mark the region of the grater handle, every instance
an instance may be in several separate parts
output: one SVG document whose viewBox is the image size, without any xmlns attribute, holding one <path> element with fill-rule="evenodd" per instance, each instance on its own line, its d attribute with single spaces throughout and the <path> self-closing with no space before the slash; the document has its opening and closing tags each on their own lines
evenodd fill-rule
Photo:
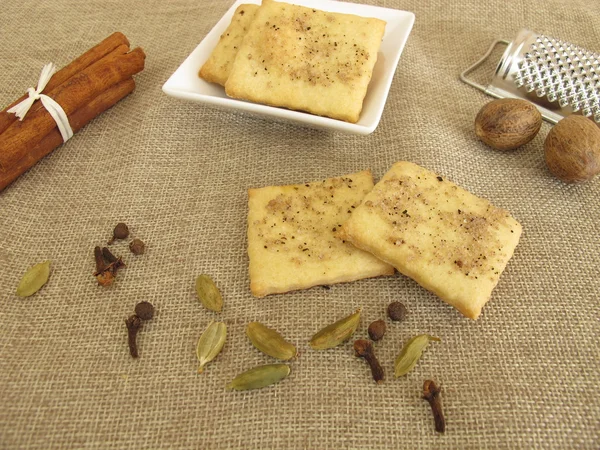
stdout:
<svg viewBox="0 0 600 450">
<path fill-rule="evenodd" d="M 476 69 L 487 60 L 498 44 L 503 44 L 508 46 L 511 42 L 503 39 L 498 39 L 493 42 L 490 47 L 484 55 L 476 62 L 460 74 L 460 80 L 465 83 L 480 90 L 490 96 L 497 98 L 503 98 L 495 92 L 489 90 L 488 88 L 478 83 L 467 78 L 467 75 Z"/>
</svg>

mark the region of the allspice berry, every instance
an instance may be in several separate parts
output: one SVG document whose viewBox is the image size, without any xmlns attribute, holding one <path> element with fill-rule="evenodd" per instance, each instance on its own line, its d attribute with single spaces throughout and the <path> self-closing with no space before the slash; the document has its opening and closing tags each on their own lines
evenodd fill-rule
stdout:
<svg viewBox="0 0 600 450">
<path fill-rule="evenodd" d="M 544 143 L 545 157 L 547 166 L 551 173 L 559 179 L 565 182 L 572 183 L 591 179 L 600 172 L 600 128 L 591 119 L 577 115 L 570 115 L 557 123 L 550 131 Z"/>
<path fill-rule="evenodd" d="M 475 119 L 475 133 L 482 141 L 493 148 L 500 150 L 513 150 L 531 141 L 537 134 L 541 128 L 542 120 L 541 114 L 531 102 L 519 99 L 498 99 L 490 102 L 482 107 Z"/>
<path fill-rule="evenodd" d="M 109 240 L 109 244 L 113 243 L 116 239 L 126 239 L 129 235 L 129 230 L 126 224 L 124 223 L 118 223 L 114 228 L 113 233 L 113 237 Z"/>
<path fill-rule="evenodd" d="M 378 341 L 383 338 L 386 331 L 386 324 L 384 320 L 376 320 L 369 325 L 368 330 L 368 334 L 371 340 Z"/>
<path fill-rule="evenodd" d="M 394 321 L 403 321 L 407 314 L 407 310 L 405 306 L 400 302 L 396 301 L 389 304 L 387 310 L 389 318 Z"/>
<path fill-rule="evenodd" d="M 137 238 L 135 238 L 130 242 L 129 247 L 130 250 L 133 254 L 138 255 L 144 254 L 145 250 L 145 246 L 144 242 Z"/>
</svg>

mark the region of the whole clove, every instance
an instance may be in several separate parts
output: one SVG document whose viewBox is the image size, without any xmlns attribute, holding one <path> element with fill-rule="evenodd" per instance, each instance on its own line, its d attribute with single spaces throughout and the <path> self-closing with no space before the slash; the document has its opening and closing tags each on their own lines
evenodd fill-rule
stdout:
<svg viewBox="0 0 600 450">
<path fill-rule="evenodd" d="M 355 356 L 364 358 L 369 365 L 371 370 L 372 376 L 375 382 L 379 384 L 383 383 L 384 377 L 384 371 L 382 367 L 376 357 L 374 353 L 373 345 L 370 341 L 362 339 L 358 339 L 354 343 Z"/>
<path fill-rule="evenodd" d="M 102 254 L 105 260 L 105 261 L 109 263 L 108 268 L 110 270 L 116 275 L 117 270 L 121 267 L 126 266 L 121 257 L 115 257 L 112 253 L 107 247 L 102 247 Z"/>
<path fill-rule="evenodd" d="M 96 268 L 96 272 L 94 274 L 97 280 L 99 285 L 106 286 L 110 285 L 114 280 L 114 275 L 112 271 L 108 267 L 105 260 L 103 255 L 102 250 L 98 245 L 94 249 L 94 255 Z"/>
<path fill-rule="evenodd" d="M 110 285 L 114 280 L 117 270 L 125 265 L 121 257 L 115 257 L 107 247 L 101 248 L 97 246 L 94 249 L 94 255 L 96 267 L 96 271 L 94 275 L 97 279 L 99 285 L 106 286 Z"/>
<path fill-rule="evenodd" d="M 126 224 L 124 223 L 118 223 L 115 227 L 113 231 L 113 236 L 108 242 L 108 244 L 112 244 L 116 239 L 126 239 L 129 235 L 129 230 Z"/>
<path fill-rule="evenodd" d="M 142 301 L 135 305 L 135 313 L 140 319 L 145 320 L 151 320 L 154 315 L 154 307 L 151 303 L 146 301 Z"/>
<path fill-rule="evenodd" d="M 138 358 L 137 340 L 136 342 L 138 332 L 142 327 L 142 319 L 135 314 L 126 319 L 125 322 L 128 332 L 128 342 L 130 353 L 133 358 Z"/>
<path fill-rule="evenodd" d="M 431 380 L 425 380 L 423 387 L 423 398 L 428 401 L 431 407 L 434 418 L 435 430 L 440 433 L 445 433 L 445 419 L 443 414 L 440 394 L 442 390 Z"/>
<path fill-rule="evenodd" d="M 106 264 L 103 256 L 102 249 L 98 246 L 97 245 L 94 249 L 94 255 L 96 267 L 96 272 L 99 273 L 103 272 L 106 268 Z"/>
<path fill-rule="evenodd" d="M 117 261 L 117 259 L 107 247 L 103 247 L 102 250 L 102 255 L 105 260 L 109 263 L 113 263 Z"/>
</svg>

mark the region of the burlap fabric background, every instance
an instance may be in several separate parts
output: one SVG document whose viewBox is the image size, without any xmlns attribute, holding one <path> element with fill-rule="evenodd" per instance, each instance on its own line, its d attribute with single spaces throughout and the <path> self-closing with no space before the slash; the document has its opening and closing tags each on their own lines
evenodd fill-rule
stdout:
<svg viewBox="0 0 600 450">
<path fill-rule="evenodd" d="M 594 0 L 421 1 L 378 0 L 366 2 L 416 12 L 416 22 L 397 71 L 379 128 L 369 137 L 350 136 L 274 123 L 175 100 L 161 93 L 161 85 L 210 30 L 232 3 L 228 1 L 3 0 L 0 5 L 0 105 L 8 104 L 36 82 L 42 65 L 50 60 L 62 66 L 117 29 L 147 52 L 146 70 L 136 78 L 137 91 L 93 122 L 0 195 L 0 448 L 30 448 L 374 448 L 597 448 L 600 444 L 599 354 L 600 180 L 568 186 L 549 176 L 543 158 L 543 141 L 551 126 L 545 123 L 536 140 L 514 153 L 495 152 L 475 139 L 472 124 L 477 111 L 490 98 L 458 81 L 458 73 L 482 54 L 494 38 L 512 38 L 523 26 L 600 52 L 600 3 Z M 370 168 L 377 179 L 397 160 L 413 161 L 435 171 L 511 212 L 524 226 L 523 239 L 479 321 L 470 321 L 404 276 L 369 280 L 254 300 L 249 291 L 245 234 L 247 188 L 314 180 Z M 390 301 L 402 300 L 411 312 L 406 322 L 391 326 L 377 350 L 389 377 L 384 385 L 374 385 L 364 362 L 354 357 L 350 343 L 331 351 L 315 352 L 306 343 L 318 328 L 363 306 L 364 315 L 357 336 L 365 336 L 368 323 L 383 316 Z M 253 349 L 244 334 L 245 324 L 256 319 L 277 329 L 299 346 L 301 356 L 293 363 L 290 377 L 275 387 L 247 393 L 230 393 L 223 387 L 237 372 L 272 360 Z M 123 221 L 149 246 L 145 256 L 132 257 L 123 242 L 114 246 L 129 264 L 111 289 L 96 286 L 92 249 L 107 240 L 116 222 Z M 195 344 L 204 327 L 217 316 L 230 326 L 224 351 L 202 376 L 196 374 Z M 426 332 L 443 338 L 431 347 L 414 371 L 402 379 L 392 378 L 393 359 L 408 337 Z M 140 333 L 140 359 L 129 357 L 124 320 L 139 300 L 152 301 L 158 315 Z M 225 307 L 220 317 L 203 310 L 194 294 L 193 278 L 203 272 L 211 274 L 224 293 Z M 36 296 L 22 300 L 13 294 L 20 277 L 33 263 L 52 260 L 52 279 Z M 446 435 L 435 434 L 430 408 L 420 397 L 424 378 L 441 382 L 447 421 Z"/>
</svg>

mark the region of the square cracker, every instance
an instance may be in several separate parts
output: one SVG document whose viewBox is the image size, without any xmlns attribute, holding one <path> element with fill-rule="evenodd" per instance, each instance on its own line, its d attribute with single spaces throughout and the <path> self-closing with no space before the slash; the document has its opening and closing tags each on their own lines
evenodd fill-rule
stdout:
<svg viewBox="0 0 600 450">
<path fill-rule="evenodd" d="M 345 282 L 371 277 L 394 274 L 394 268 L 370 254 L 358 249 L 349 243 L 334 237 L 339 226 L 352 215 L 354 210 L 373 186 L 372 174 L 368 170 L 349 175 L 306 184 L 267 187 L 249 190 L 248 243 L 250 286 L 252 294 L 258 297 L 316 286 Z"/>
<path fill-rule="evenodd" d="M 339 234 L 360 248 L 391 264 L 402 273 L 410 277 L 470 318 L 475 319 L 480 315 L 482 307 L 489 299 L 520 238 L 522 227 L 508 212 L 493 205 L 429 171 L 410 162 L 398 162 L 387 172 L 343 226 Z"/>
<path fill-rule="evenodd" d="M 229 26 L 221 36 L 218 43 L 207 60 L 199 71 L 199 76 L 206 81 L 216 83 L 224 86 L 227 80 L 236 55 L 249 26 L 252 21 L 259 6 L 254 4 L 242 4 L 236 10 Z"/>
<path fill-rule="evenodd" d="M 348 14 L 326 12 L 315 9 L 268 0 L 263 1 L 242 43 L 225 86 L 227 95 L 233 97 L 260 103 L 308 112 L 354 123 L 358 121 L 384 32 L 386 22 L 379 19 L 362 17 Z"/>
</svg>

